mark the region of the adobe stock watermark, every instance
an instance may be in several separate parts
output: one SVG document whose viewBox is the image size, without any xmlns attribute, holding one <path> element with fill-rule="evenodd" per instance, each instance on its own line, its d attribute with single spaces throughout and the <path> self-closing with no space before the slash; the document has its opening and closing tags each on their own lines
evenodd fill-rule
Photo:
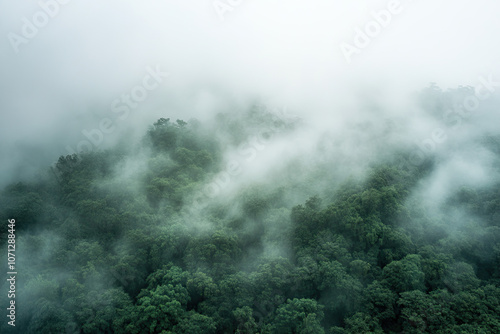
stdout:
<svg viewBox="0 0 500 334">
<path fill-rule="evenodd" d="M 434 152 L 438 145 L 442 144 L 448 140 L 448 135 L 450 131 L 457 131 L 463 124 L 464 119 L 468 119 L 480 107 L 481 101 L 487 100 L 495 92 L 496 88 L 500 86 L 500 81 L 494 81 L 493 76 L 491 74 L 486 78 L 483 76 L 478 77 L 479 83 L 474 89 L 474 94 L 469 95 L 463 99 L 459 105 L 455 105 L 453 110 L 447 110 L 443 116 L 443 122 L 447 125 L 453 126 L 449 130 L 438 127 L 432 130 L 430 137 L 425 139 L 420 142 L 416 142 L 417 148 L 409 156 L 408 160 L 405 159 L 399 164 L 398 169 L 405 167 L 409 170 L 413 166 L 421 166 Z"/>
<path fill-rule="evenodd" d="M 216 0 L 212 2 L 212 5 L 219 18 L 221 21 L 225 21 L 226 14 L 229 12 L 232 12 L 243 3 L 243 0 Z"/>
<path fill-rule="evenodd" d="M 342 53 L 345 59 L 348 64 L 352 63 L 352 59 L 354 55 L 359 55 L 363 49 L 367 48 L 371 43 L 375 39 L 380 35 L 382 31 L 388 27 L 392 22 L 394 17 L 402 13 L 404 9 L 404 7 L 400 0 L 390 0 L 387 4 L 386 8 L 376 11 L 372 11 L 371 14 L 372 20 L 366 22 L 363 28 L 356 26 L 354 29 L 354 35 L 352 43 L 342 42 L 339 46 Z M 408 0 L 407 1 L 412 2 L 412 0 Z"/>
<path fill-rule="evenodd" d="M 189 206 L 190 210 L 199 209 L 206 206 L 207 202 L 215 198 L 230 184 L 232 179 L 241 175 L 244 169 L 245 165 L 250 163 L 258 157 L 259 153 L 265 150 L 271 138 L 278 133 L 282 132 L 287 124 L 299 120 L 298 116 L 288 113 L 287 108 L 283 107 L 282 109 L 272 113 L 274 117 L 274 122 L 261 130 L 258 134 L 251 135 L 237 147 L 237 158 L 228 161 L 224 169 L 217 174 L 208 185 L 205 186 L 202 190 L 195 194 L 192 205 Z"/>
<path fill-rule="evenodd" d="M 43 29 L 50 21 L 58 15 L 62 6 L 68 4 L 72 0 L 42 0 L 38 2 L 39 10 L 34 13 L 31 18 L 25 17 L 21 18 L 22 24 L 20 34 L 12 32 L 7 33 L 7 37 L 15 53 L 19 53 L 19 47 L 23 44 L 27 44 L 39 34 L 40 29 Z"/>
<path fill-rule="evenodd" d="M 150 92 L 158 88 L 169 75 L 169 72 L 163 72 L 158 65 L 154 69 L 148 66 L 146 69 L 147 74 L 143 78 L 140 84 L 136 85 L 127 93 L 123 93 L 120 97 L 113 100 L 110 106 L 111 111 L 117 115 L 118 120 L 123 121 L 127 119 L 133 109 L 137 109 L 140 103 L 146 100 Z M 115 124 L 111 118 L 106 117 L 101 119 L 97 127 L 89 130 L 83 128 L 82 133 L 86 140 L 81 140 L 76 146 L 76 150 L 70 146 L 66 146 L 67 152 L 71 155 L 81 152 L 89 152 L 100 146 L 103 142 L 105 136 L 113 133 L 116 128 Z"/>
<path fill-rule="evenodd" d="M 7 280 L 9 288 L 7 295 L 9 299 L 9 306 L 7 309 L 7 317 L 11 320 L 8 321 L 8 325 L 15 327 L 16 315 L 16 279 L 17 275 L 16 260 L 16 243 L 15 226 L 16 222 L 15 219 L 8 219 L 8 248 L 7 253 L 8 265 Z"/>
</svg>

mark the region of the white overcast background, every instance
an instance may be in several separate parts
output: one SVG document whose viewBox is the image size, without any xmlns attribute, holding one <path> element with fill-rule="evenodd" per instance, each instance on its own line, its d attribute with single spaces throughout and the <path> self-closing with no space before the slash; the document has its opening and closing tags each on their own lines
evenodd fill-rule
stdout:
<svg viewBox="0 0 500 334">
<path fill-rule="evenodd" d="M 402 11 L 348 64 L 340 49 L 341 42 L 353 43 L 356 27 L 363 29 L 372 18 L 371 13 L 386 8 L 391 1 L 331 0 L 286 1 L 252 0 L 232 1 L 234 9 L 220 18 L 212 0 L 152 1 L 121 1 L 73 0 L 59 7 L 59 11 L 28 43 L 19 45 L 19 52 L 15 52 L 8 37 L 10 33 L 21 35 L 24 17 L 29 20 L 42 9 L 37 1 L 0 0 L 0 180 L 0 186 L 22 177 L 68 153 L 65 146 L 74 146 L 84 138 L 80 131 L 97 127 L 102 118 L 115 116 L 110 110 L 111 102 L 142 81 L 148 67 L 159 66 L 171 74 L 126 120 L 116 123 L 116 131 L 105 137 L 102 147 L 110 147 L 122 133 L 141 135 L 147 127 L 160 117 L 205 119 L 216 112 L 241 109 L 256 99 L 287 107 L 300 116 L 327 128 L 341 127 L 345 120 L 355 116 L 363 97 L 368 96 L 402 116 L 411 109 L 406 104 L 408 96 L 434 82 L 443 89 L 478 84 L 478 77 L 492 75 L 500 82 L 499 2 L 495 0 L 460 1 L 400 0 Z"/>
</svg>

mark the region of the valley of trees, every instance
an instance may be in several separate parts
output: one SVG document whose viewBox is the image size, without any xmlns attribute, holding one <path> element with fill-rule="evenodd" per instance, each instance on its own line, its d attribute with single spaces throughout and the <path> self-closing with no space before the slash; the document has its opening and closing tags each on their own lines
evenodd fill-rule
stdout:
<svg viewBox="0 0 500 334">
<path fill-rule="evenodd" d="M 319 166 L 311 178 L 306 175 L 239 187 L 227 198 L 223 193 L 213 199 L 204 194 L 203 205 L 192 207 L 196 196 L 218 172 L 225 169 L 224 152 L 230 142 L 235 148 L 245 141 L 254 129 L 267 128 L 269 139 L 294 130 L 296 124 L 277 119 L 266 113 L 256 113 L 240 121 L 222 113 L 216 120 L 217 130 L 196 120 L 184 121 L 163 118 L 155 122 L 137 145 L 61 157 L 53 167 L 40 174 L 36 181 L 16 182 L 6 187 L 1 194 L 0 216 L 7 226 L 7 219 L 16 219 L 18 283 L 16 331 L 20 333 L 197 333 L 299 333 L 303 334 L 416 333 L 462 334 L 471 333 L 500 333 L 500 185 L 497 180 L 488 187 L 461 187 L 448 199 L 439 212 L 431 212 L 412 194 L 440 162 L 432 157 L 419 166 L 400 167 L 406 152 L 395 152 L 392 158 L 371 165 L 364 178 L 330 179 L 327 171 L 330 166 Z M 500 159 L 500 139 L 487 135 L 481 144 Z M 0 332 L 9 333 L 12 329 L 3 319 Z M 0 234 L 4 251 L 7 230 L 3 227 Z M 3 291 L 0 300 L 3 308 L 8 302 Z M 461 219 L 457 209 L 467 213 Z M 4 279 L 1 291 L 8 290 Z"/>
</svg>

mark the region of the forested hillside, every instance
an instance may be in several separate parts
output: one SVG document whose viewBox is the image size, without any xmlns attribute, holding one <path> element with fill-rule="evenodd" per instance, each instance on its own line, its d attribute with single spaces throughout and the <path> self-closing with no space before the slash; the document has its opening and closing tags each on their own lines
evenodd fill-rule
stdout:
<svg viewBox="0 0 500 334">
<path fill-rule="evenodd" d="M 317 146 L 316 159 L 284 159 L 280 166 L 268 166 L 270 177 L 250 163 L 264 157 L 272 143 L 286 140 L 302 129 L 307 120 L 278 117 L 274 113 L 251 110 L 240 115 L 220 114 L 211 122 L 158 119 L 135 145 L 119 145 L 113 148 L 61 157 L 52 167 L 40 173 L 35 181 L 15 182 L 1 192 L 0 217 L 16 220 L 17 302 L 16 330 L 20 333 L 340 333 L 500 333 L 500 137 L 487 133 L 477 136 L 471 146 L 492 156 L 489 182 L 473 187 L 469 182 L 453 181 L 452 192 L 432 192 L 440 201 L 426 195 L 437 172 L 460 149 L 447 151 L 446 155 L 430 154 L 421 164 L 408 163 L 411 149 L 405 146 L 385 146 L 367 163 L 346 160 L 342 152 L 329 149 L 344 144 L 336 140 L 328 144 L 326 135 Z M 430 114 L 438 112 L 441 107 L 432 100 L 435 89 L 423 94 Z M 384 127 L 373 135 L 383 142 L 392 130 Z M 6 249 L 7 230 L 1 229 L 2 249 Z M 7 322 L 1 321 L 0 333 L 9 333 Z M 359 124 L 360 133 L 375 125 Z M 1 305 L 6 305 L 6 294 L 0 294 Z M 363 147 L 347 149 L 354 155 Z M 230 152 L 242 159 L 232 162 Z M 2 291 L 9 290 L 4 279 Z"/>
</svg>

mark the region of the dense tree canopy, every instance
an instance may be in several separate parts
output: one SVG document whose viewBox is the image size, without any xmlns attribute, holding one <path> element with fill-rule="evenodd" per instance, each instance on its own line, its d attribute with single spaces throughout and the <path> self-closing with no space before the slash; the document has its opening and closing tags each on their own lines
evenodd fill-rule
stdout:
<svg viewBox="0 0 500 334">
<path fill-rule="evenodd" d="M 139 147 L 142 155 L 137 168 L 125 173 L 136 155 L 135 148 L 110 150 L 60 157 L 54 167 L 35 182 L 12 184 L 3 190 L 0 216 L 17 220 L 18 264 L 24 274 L 19 279 L 19 331 L 26 333 L 417 333 L 500 333 L 500 194 L 498 184 L 476 189 L 462 187 L 448 199 L 441 214 L 430 214 L 411 198 L 412 191 L 432 169 L 433 162 L 409 169 L 398 168 L 398 162 L 387 161 L 371 167 L 365 179 L 339 183 L 324 178 L 321 182 L 332 185 L 331 190 L 320 194 L 309 191 L 308 181 L 300 178 L 285 183 L 252 185 L 228 198 L 211 198 L 205 187 L 225 166 L 222 138 L 234 140 L 235 146 L 245 145 L 245 132 L 263 125 L 266 139 L 287 131 L 294 126 L 257 112 L 246 123 L 225 115 L 218 116 L 219 133 L 195 121 L 160 119 L 150 128 Z M 466 209 L 468 220 L 456 225 L 450 208 Z M 288 194 L 300 192 L 307 200 L 298 203 Z M 193 207 L 196 193 L 207 203 Z M 499 141 L 486 141 L 500 155 Z M 6 323 L 1 322 L 0 331 L 8 333 Z M 0 300 L 3 306 L 6 299 L 3 293 Z"/>
</svg>

